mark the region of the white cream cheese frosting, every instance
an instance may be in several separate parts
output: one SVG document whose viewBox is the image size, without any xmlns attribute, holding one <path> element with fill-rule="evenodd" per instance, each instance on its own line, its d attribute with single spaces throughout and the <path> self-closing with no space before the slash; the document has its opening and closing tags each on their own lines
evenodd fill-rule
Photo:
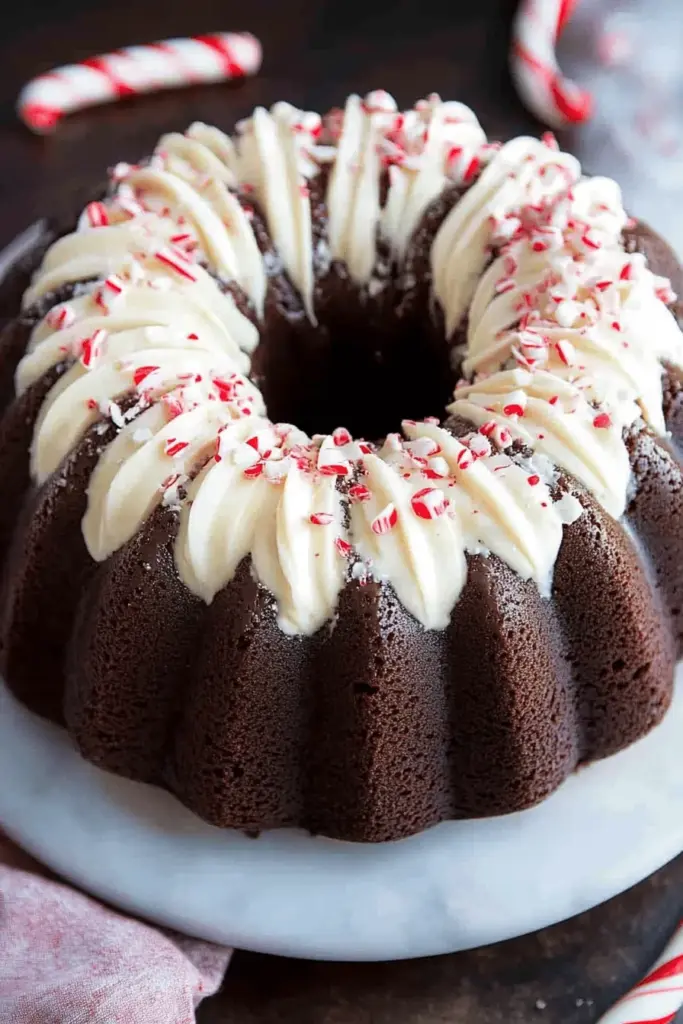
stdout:
<svg viewBox="0 0 683 1024">
<path fill-rule="evenodd" d="M 434 240 L 431 253 L 434 293 L 444 310 L 446 333 L 449 337 L 457 327 L 465 314 L 478 280 L 486 264 L 496 236 L 497 225 L 504 225 L 511 233 L 520 222 L 521 213 L 535 205 L 543 204 L 562 194 L 578 180 L 580 168 L 575 158 L 552 149 L 543 142 L 533 138 L 519 137 L 509 142 L 498 151 L 472 186 L 446 217 Z"/>
<path fill-rule="evenodd" d="M 35 326 L 15 377 L 20 395 L 56 365 L 63 369 L 44 401 L 34 429 L 30 471 L 39 484 L 48 478 L 97 422 L 115 427 L 91 477 L 82 533 L 92 558 L 100 562 L 129 540 L 159 503 L 178 510 L 175 556 L 179 575 L 189 590 L 210 603 L 248 557 L 252 572 L 275 598 L 279 625 L 288 634 L 310 634 L 333 620 L 341 591 L 349 579 L 386 581 L 425 629 L 444 629 L 467 580 L 468 555 L 496 556 L 548 597 L 564 528 L 582 514 L 571 480 L 579 481 L 617 519 L 627 508 L 631 473 L 625 433 L 644 424 L 663 435 L 662 364 L 683 365 L 683 338 L 670 310 L 671 288 L 621 245 L 626 216 L 614 181 L 582 177 L 576 158 L 559 152 L 552 139 L 517 138 L 503 146 L 489 143 L 470 108 L 431 96 L 404 112 L 380 89 L 362 99 L 356 95 L 326 118 L 281 102 L 241 123 L 234 139 L 203 123 L 163 137 L 146 166 L 116 165 L 109 196 L 86 207 L 74 232 L 52 244 L 23 300 L 26 309 L 65 285 L 78 284 L 72 297 L 53 306 Z M 352 439 L 344 429 L 310 438 L 292 425 L 270 422 L 260 392 L 248 378 L 251 354 L 258 345 L 269 276 L 274 271 L 254 232 L 250 199 L 259 205 L 276 255 L 298 292 L 308 320 L 316 324 L 315 283 L 321 264 L 337 259 L 360 289 L 371 288 L 380 245 L 386 245 L 398 272 L 423 213 L 451 185 L 459 190 L 430 247 L 434 302 L 442 308 L 447 339 L 467 318 L 464 375 L 448 411 L 471 429 L 458 437 L 435 421 L 405 423 L 378 445 Z M 328 257 L 314 248 L 310 187 L 323 174 Z"/>
</svg>

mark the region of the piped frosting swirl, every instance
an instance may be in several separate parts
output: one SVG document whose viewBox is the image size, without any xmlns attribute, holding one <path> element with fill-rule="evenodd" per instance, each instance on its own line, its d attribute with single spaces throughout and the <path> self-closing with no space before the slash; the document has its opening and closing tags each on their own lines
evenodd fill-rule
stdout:
<svg viewBox="0 0 683 1024">
<path fill-rule="evenodd" d="M 27 308 L 66 284 L 78 285 L 72 298 L 53 307 L 35 327 L 15 379 L 20 394 L 53 366 L 66 364 L 39 411 L 30 464 L 38 483 L 52 474 L 83 435 L 104 417 L 118 429 L 91 475 L 83 533 L 90 555 L 99 562 L 128 541 L 159 502 L 179 510 L 176 563 L 187 588 L 208 602 L 230 581 L 244 557 L 277 603 L 279 626 L 288 633 L 309 634 L 333 620 L 340 592 L 350 579 L 388 581 L 405 607 L 427 628 L 444 629 L 467 579 L 469 554 L 496 555 L 548 596 L 564 527 L 582 513 L 570 481 L 577 480 L 617 519 L 626 509 L 631 474 L 624 432 L 646 425 L 663 435 L 662 363 L 683 366 L 683 339 L 669 309 L 671 288 L 621 245 L 625 216 L 618 187 L 604 178 L 584 179 L 575 158 L 559 152 L 551 137 L 491 144 L 468 107 L 432 96 L 402 113 L 388 94 L 377 91 L 324 118 L 281 102 L 239 124 L 235 140 L 202 123 L 162 138 L 147 165 L 115 167 L 110 196 L 85 208 L 76 231 L 52 245 L 23 300 Z M 423 213 L 451 185 L 462 190 L 430 245 L 434 301 L 443 311 L 446 340 L 468 319 L 462 381 L 448 410 L 466 430 L 409 421 L 378 445 L 352 438 L 344 429 L 310 438 L 291 425 L 270 422 L 259 391 L 249 380 L 250 357 L 259 341 L 270 273 L 253 227 L 254 203 L 310 322 L 316 324 L 315 286 L 320 254 L 314 251 L 310 183 L 324 172 L 328 251 L 360 289 L 370 288 L 381 244 L 389 249 L 397 277 Z"/>
</svg>

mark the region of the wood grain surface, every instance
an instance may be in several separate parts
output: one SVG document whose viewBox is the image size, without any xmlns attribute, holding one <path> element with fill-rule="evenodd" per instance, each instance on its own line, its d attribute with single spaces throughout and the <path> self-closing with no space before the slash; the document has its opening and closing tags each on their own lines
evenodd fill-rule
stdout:
<svg viewBox="0 0 683 1024">
<path fill-rule="evenodd" d="M 341 103 L 348 92 L 385 87 L 404 105 L 432 90 L 473 105 L 490 136 L 505 137 L 540 127 L 522 109 L 512 89 L 506 59 L 512 0 L 371 0 L 349 3 L 308 0 L 254 0 L 241 4 L 211 0 L 121 0 L 105 6 L 85 0 L 17 2 L 6 17 L 0 44 L 0 246 L 41 214 L 65 212 L 102 177 L 103 169 L 121 159 L 135 159 L 149 150 L 159 135 L 200 118 L 228 128 L 255 105 L 283 99 L 318 110 Z M 683 856 L 632 891 L 569 922 L 514 941 L 466 953 L 416 961 L 375 965 L 321 964 L 240 953 L 235 956 L 221 994 L 201 1005 L 199 1024 L 536 1024 L 589 1024 L 650 965 L 683 913 Z M 40 71 L 124 45 L 201 32 L 249 29 L 261 38 L 265 56 L 262 74 L 243 85 L 203 87 L 129 101 L 70 116 L 51 138 L 35 138 L 15 119 L 14 102 L 21 85 Z"/>
</svg>

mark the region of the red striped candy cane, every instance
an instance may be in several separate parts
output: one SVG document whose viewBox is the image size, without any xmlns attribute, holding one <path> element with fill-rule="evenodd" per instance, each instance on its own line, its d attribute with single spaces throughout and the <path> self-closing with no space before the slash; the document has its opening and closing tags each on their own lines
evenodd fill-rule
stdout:
<svg viewBox="0 0 683 1024">
<path fill-rule="evenodd" d="M 662 955 L 644 979 L 600 1019 L 599 1024 L 672 1024 L 683 1003 L 683 921 L 681 923 Z"/>
<path fill-rule="evenodd" d="M 520 96 L 531 111 L 542 121 L 555 128 L 561 128 L 570 124 L 583 122 L 590 117 L 592 110 L 592 96 L 562 75 L 556 60 L 555 45 L 578 0 L 521 0 L 514 22 L 511 56 L 511 71 Z"/>
<path fill-rule="evenodd" d="M 44 133 L 51 131 L 66 113 L 123 97 L 174 87 L 231 80 L 256 73 L 261 65 L 262 50 L 259 41 L 249 33 L 217 33 L 187 38 L 173 39 L 152 44 L 127 47 L 105 55 L 87 59 L 77 64 L 63 66 L 39 76 L 26 85 L 18 97 L 17 108 L 20 117 L 33 132 Z"/>
</svg>

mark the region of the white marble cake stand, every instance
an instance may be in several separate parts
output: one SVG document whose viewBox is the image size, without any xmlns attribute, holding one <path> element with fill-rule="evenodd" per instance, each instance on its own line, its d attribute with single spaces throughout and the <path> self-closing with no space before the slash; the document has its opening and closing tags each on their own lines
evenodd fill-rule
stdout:
<svg viewBox="0 0 683 1024">
<path fill-rule="evenodd" d="M 676 698 L 664 724 L 629 750 L 578 773 L 540 807 L 503 818 L 443 824 L 409 840 L 377 845 L 340 843 L 290 831 L 265 834 L 257 840 L 206 825 L 160 789 L 114 777 L 86 763 L 73 749 L 65 732 L 25 711 L 0 682 L 0 821 L 6 832 L 54 870 L 112 904 L 182 931 L 248 949 L 320 959 L 389 959 L 438 954 L 509 938 L 552 924 L 595 905 L 638 882 L 683 850 L 683 673 L 680 669 Z"/>
</svg>

